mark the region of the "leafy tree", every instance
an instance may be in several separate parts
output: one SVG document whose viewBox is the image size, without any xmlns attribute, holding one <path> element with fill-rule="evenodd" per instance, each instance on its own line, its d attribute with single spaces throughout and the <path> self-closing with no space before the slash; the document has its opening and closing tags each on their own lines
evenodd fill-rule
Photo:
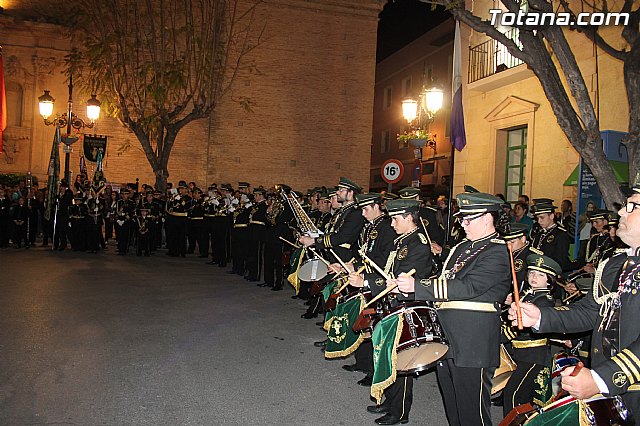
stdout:
<svg viewBox="0 0 640 426">
<path fill-rule="evenodd" d="M 178 134 L 189 122 L 209 117 L 224 96 L 229 92 L 239 71 L 253 72 L 254 66 L 245 60 L 247 54 L 258 45 L 262 31 L 256 31 L 254 19 L 259 0 L 77 0 L 73 6 L 75 11 L 81 11 L 73 23 L 73 38 L 77 47 L 67 57 L 67 74 L 73 76 L 85 90 L 99 94 L 105 110 L 115 117 L 137 137 L 156 178 L 155 187 L 164 191 L 169 173 L 167 168 L 171 152 Z M 240 99 L 245 108 L 250 108 L 250 99 Z"/>
<path fill-rule="evenodd" d="M 514 41 L 491 24 L 490 20 L 484 19 L 465 7 L 465 2 L 460 0 L 421 0 L 429 3 L 444 5 L 459 20 L 474 30 L 483 33 L 504 45 L 513 56 L 525 62 L 537 77 L 551 106 L 560 127 L 572 145 L 592 171 L 608 206 L 624 200 L 613 172 L 603 152 L 601 136 L 597 113 L 571 47 L 567 39 L 565 29 L 581 33 L 596 44 L 600 49 L 623 63 L 624 79 L 629 107 L 629 133 L 624 141 L 629 155 L 629 171 L 632 178 L 640 171 L 640 25 L 640 4 L 633 0 L 624 0 L 622 6 L 616 9 L 608 0 L 578 1 L 569 4 L 569 0 L 527 0 L 529 12 L 545 13 L 564 12 L 573 15 L 572 21 L 576 22 L 576 11 L 611 12 L 629 13 L 629 19 L 626 24 L 613 27 L 583 26 L 530 25 L 524 20 L 523 25 L 513 24 L 518 30 L 518 40 Z M 509 12 L 517 13 L 521 7 L 521 0 L 499 0 Z"/>
</svg>

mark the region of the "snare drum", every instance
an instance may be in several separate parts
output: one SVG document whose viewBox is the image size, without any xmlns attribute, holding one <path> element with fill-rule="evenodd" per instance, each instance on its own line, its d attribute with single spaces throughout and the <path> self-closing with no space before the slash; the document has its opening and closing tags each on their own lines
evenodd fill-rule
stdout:
<svg viewBox="0 0 640 426">
<path fill-rule="evenodd" d="M 595 426 L 606 425 L 617 425 L 621 426 L 630 425 L 630 414 L 621 398 L 617 396 L 612 398 L 600 397 L 584 400 L 585 405 L 581 406 L 578 400 L 571 396 L 566 396 L 544 407 L 539 415 L 541 418 L 553 420 L 555 424 L 561 425 L 578 424 L 584 424 L 579 420 L 584 419 L 587 425 Z M 525 425 L 537 418 L 537 416 L 529 419 Z"/>
<path fill-rule="evenodd" d="M 416 303 L 409 303 L 394 308 L 384 315 L 381 320 L 393 315 L 400 315 L 403 323 L 401 335 L 396 348 L 397 356 L 396 368 L 398 372 L 413 373 L 424 371 L 432 366 L 448 352 L 447 342 L 437 316 L 436 309 L 424 304 Z"/>
<path fill-rule="evenodd" d="M 308 282 L 312 282 L 321 280 L 327 276 L 328 272 L 328 268 L 326 264 L 317 258 L 313 258 L 306 261 L 300 266 L 297 277 L 302 281 Z"/>
</svg>

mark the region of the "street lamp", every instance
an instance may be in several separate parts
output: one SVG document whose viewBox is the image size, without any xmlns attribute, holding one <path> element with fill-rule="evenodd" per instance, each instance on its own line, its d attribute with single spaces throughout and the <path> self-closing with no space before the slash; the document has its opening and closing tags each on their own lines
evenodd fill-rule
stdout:
<svg viewBox="0 0 640 426">
<path fill-rule="evenodd" d="M 78 130 L 85 128 L 93 128 L 96 120 L 99 118 L 101 104 L 94 93 L 87 103 L 87 115 L 88 121 L 86 121 L 76 115 L 72 110 L 73 102 L 72 96 L 73 92 L 73 79 L 70 75 L 68 86 L 69 90 L 68 107 L 67 112 L 56 116 L 51 120 L 49 118 L 53 115 L 53 111 L 55 100 L 50 94 L 48 90 L 44 90 L 44 94 L 38 98 L 39 104 L 39 111 L 44 120 L 44 125 L 54 125 L 61 129 L 66 127 L 66 133 L 61 139 L 65 145 L 63 150 L 65 154 L 65 180 L 71 185 L 71 173 L 69 169 L 70 157 L 72 150 L 71 145 L 78 140 L 79 137 L 71 134 L 72 128 Z"/>
<path fill-rule="evenodd" d="M 426 145 L 433 149 L 435 157 L 436 142 L 434 138 L 429 135 L 429 125 L 434 119 L 437 112 L 442 108 L 444 96 L 443 90 L 437 87 L 432 87 L 421 91 L 417 99 L 409 96 L 402 101 L 402 110 L 403 116 L 408 123 L 412 133 L 417 135 L 426 133 L 426 138 L 421 137 L 409 140 L 414 147 L 415 164 L 412 185 L 420 187 L 421 183 L 422 169 L 422 149 Z"/>
</svg>

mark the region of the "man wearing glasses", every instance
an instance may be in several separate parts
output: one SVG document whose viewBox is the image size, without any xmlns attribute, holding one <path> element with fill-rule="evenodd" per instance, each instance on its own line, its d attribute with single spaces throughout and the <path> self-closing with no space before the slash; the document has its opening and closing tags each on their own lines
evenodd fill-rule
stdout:
<svg viewBox="0 0 640 426">
<path fill-rule="evenodd" d="M 573 377 L 574 367 L 562 371 L 562 388 L 578 399 L 587 399 L 599 394 L 609 397 L 621 397 L 631 415 L 630 424 L 636 424 L 640 417 L 640 323 L 637 318 L 640 307 L 640 225 L 640 180 L 636 176 L 636 181 L 631 190 L 626 205 L 619 210 L 620 220 L 617 234 L 630 248 L 621 250 L 598 266 L 592 292 L 576 303 L 561 307 L 540 309 L 531 304 L 521 304 L 524 325 L 543 333 L 551 332 L 572 333 L 592 330 L 591 369 L 582 367 Z M 509 312 L 509 319 L 515 323 L 516 310 L 513 304 Z"/>
<path fill-rule="evenodd" d="M 438 316 L 449 343 L 449 349 L 445 358 L 438 363 L 436 371 L 449 424 L 453 426 L 491 425 L 490 405 L 491 379 L 499 361 L 500 327 L 500 305 L 505 299 L 511 287 L 511 275 L 509 254 L 505 242 L 499 238 L 494 225 L 498 223 L 502 200 L 490 194 L 466 192 L 456 197 L 461 210 L 457 214 L 466 233 L 466 238 L 452 249 L 443 266 L 443 270 L 439 277 L 418 279 L 414 287 L 414 279 L 401 276 L 397 278 L 399 291 L 406 293 L 415 292 L 415 299 L 433 301 L 438 310 Z"/>
</svg>

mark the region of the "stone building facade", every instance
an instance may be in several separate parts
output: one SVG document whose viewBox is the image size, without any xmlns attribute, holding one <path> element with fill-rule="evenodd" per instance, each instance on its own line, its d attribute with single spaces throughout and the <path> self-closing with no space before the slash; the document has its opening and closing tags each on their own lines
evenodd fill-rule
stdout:
<svg viewBox="0 0 640 426">
<path fill-rule="evenodd" d="M 169 164 L 170 182 L 195 180 L 199 185 L 246 180 L 257 186 L 284 182 L 300 189 L 321 185 L 334 185 L 340 176 L 347 176 L 367 187 L 369 176 L 377 20 L 384 1 L 378 0 L 323 1 L 319 0 L 269 0 L 260 6 L 257 22 L 265 28 L 262 44 L 252 52 L 250 58 L 261 72 L 238 78 L 229 96 L 220 103 L 210 118 L 193 122 L 183 129 L 176 141 Z M 65 112 L 68 90 L 64 74 L 64 57 L 71 47 L 64 28 L 50 24 L 18 19 L 5 7 L 4 14 L 0 14 L 0 37 L 2 41 L 8 106 L 8 125 L 5 135 L 5 152 L 0 157 L 0 173 L 30 172 L 45 180 L 54 131 L 45 125 L 38 112 L 37 98 L 47 89 L 56 100 L 54 113 Z M 113 118 L 102 116 L 93 128 L 85 133 L 107 135 L 109 139 L 104 174 L 114 183 L 134 182 L 137 177 L 141 183 L 155 183 L 151 168 L 136 138 Z M 74 112 L 85 118 L 87 94 L 74 90 Z M 71 169 L 74 174 L 78 172 L 81 149 L 79 142 L 71 155 Z M 237 100 L 248 97 L 253 103 L 253 112 L 247 113 Z M 33 0 L 11 4 L 36 9 L 38 2 Z"/>
</svg>

